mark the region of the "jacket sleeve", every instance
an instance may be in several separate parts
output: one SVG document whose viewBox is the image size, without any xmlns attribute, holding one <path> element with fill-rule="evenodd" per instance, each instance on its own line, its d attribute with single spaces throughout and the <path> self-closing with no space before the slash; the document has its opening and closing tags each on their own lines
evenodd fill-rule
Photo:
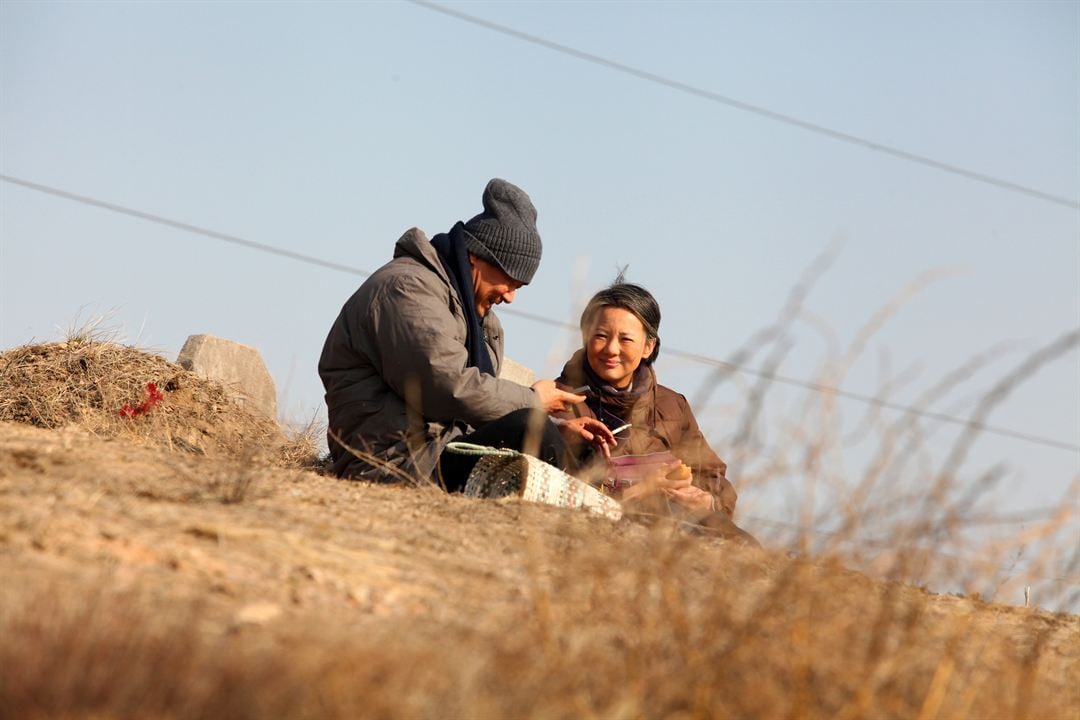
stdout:
<svg viewBox="0 0 1080 720">
<path fill-rule="evenodd" d="M 695 484 L 714 495 L 723 511 L 729 516 L 733 515 L 738 495 L 726 475 L 727 464 L 713 451 L 702 433 L 688 402 L 681 393 L 678 398 L 682 416 L 686 419 L 685 427 L 681 438 L 675 449 L 675 454 L 693 469 Z"/>
<path fill-rule="evenodd" d="M 401 275 L 388 282 L 372 300 L 372 306 L 367 316 L 371 325 L 369 332 L 375 343 L 375 351 L 383 378 L 393 391 L 427 420 L 445 423 L 463 421 L 472 426 L 482 425 L 515 410 L 534 406 L 537 398 L 531 389 L 482 373 L 476 367 L 466 367 L 468 356 L 458 319 L 454 317 L 443 288 L 413 276 Z"/>
</svg>

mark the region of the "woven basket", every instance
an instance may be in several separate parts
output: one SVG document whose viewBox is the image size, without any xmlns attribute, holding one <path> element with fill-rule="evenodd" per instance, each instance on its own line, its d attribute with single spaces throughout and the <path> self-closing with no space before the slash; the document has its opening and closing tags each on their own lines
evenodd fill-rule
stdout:
<svg viewBox="0 0 1080 720">
<path fill-rule="evenodd" d="M 622 517 L 622 510 L 618 502 L 606 496 L 591 486 L 534 457 L 522 454 L 514 450 L 491 448 L 457 442 L 448 444 L 447 451 L 480 456 L 465 485 L 464 494 L 471 497 L 496 498 L 515 496 L 527 501 L 569 508 L 582 508 L 615 521 Z"/>
</svg>

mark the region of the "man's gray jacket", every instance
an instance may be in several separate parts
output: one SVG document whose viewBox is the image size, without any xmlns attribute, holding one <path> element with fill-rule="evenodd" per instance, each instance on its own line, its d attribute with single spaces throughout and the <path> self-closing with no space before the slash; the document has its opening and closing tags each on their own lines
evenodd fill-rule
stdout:
<svg viewBox="0 0 1080 720">
<path fill-rule="evenodd" d="M 372 274 L 344 305 L 326 340 L 318 366 L 328 409 L 328 439 L 335 475 L 387 481 L 400 476 L 393 468 L 420 478 L 431 478 L 440 454 L 448 442 L 510 412 L 537 404 L 531 389 L 480 372 L 476 367 L 467 367 L 466 320 L 463 306 L 433 246 L 421 230 L 412 228 L 397 241 L 393 260 Z M 485 338 L 496 373 L 502 365 L 504 345 L 501 325 L 492 310 L 481 320 Z"/>
</svg>

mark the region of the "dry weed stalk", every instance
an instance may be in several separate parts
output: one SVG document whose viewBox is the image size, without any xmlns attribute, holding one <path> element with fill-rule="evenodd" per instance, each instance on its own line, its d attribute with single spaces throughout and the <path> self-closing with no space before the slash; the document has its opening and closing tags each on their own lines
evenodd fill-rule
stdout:
<svg viewBox="0 0 1080 720">
<path fill-rule="evenodd" d="M 289 610 L 281 623 L 237 629 L 228 619 L 233 613 L 212 595 L 195 602 L 161 600 L 146 583 L 120 597 L 105 589 L 118 587 L 110 577 L 68 578 L 64 587 L 26 587 L 0 607 L 0 713 L 14 716 L 181 717 L 286 715 L 292 717 L 699 717 L 794 718 L 957 716 L 1053 717 L 1060 715 L 1072 668 L 1067 658 L 1080 649 L 1080 620 L 936 597 L 899 583 L 879 584 L 828 561 L 793 557 L 674 532 L 671 525 L 615 525 L 557 510 L 523 509 L 518 519 L 505 521 L 488 539 L 506 551 L 499 563 L 524 563 L 525 598 L 510 603 L 470 596 L 436 600 L 463 604 L 452 622 L 434 623 L 426 613 L 404 613 L 369 619 L 347 605 Z M 282 563 L 319 563 L 309 545 L 269 544 Z M 483 571 L 456 552 L 446 555 L 446 575 Z M 243 504 L 218 509 L 239 532 L 249 520 Z M 347 542 L 369 544 L 360 530 Z M 430 505 L 450 503 L 432 494 Z"/>
<path fill-rule="evenodd" d="M 995 467 L 965 481 L 963 464 L 933 464 L 920 423 L 909 415 L 891 424 L 870 413 L 864 421 L 881 442 L 846 503 L 836 501 L 830 515 L 810 505 L 796 541 L 806 552 L 796 557 L 683 534 L 669 523 L 607 525 L 555 510 L 519 513 L 482 539 L 502 551 L 495 566 L 471 565 L 464 543 L 483 531 L 471 516 L 459 524 L 456 549 L 443 556 L 443 572 L 423 579 L 432 586 L 458 574 L 492 580 L 481 587 L 503 591 L 518 601 L 437 595 L 437 602 L 466 607 L 440 622 L 432 608 L 371 618 L 339 600 L 311 612 L 291 608 L 278 626 L 240 629 L 224 621 L 221 597 L 163 603 L 145 586 L 124 598 L 88 588 L 117 588 L 115 578 L 66 578 L 64 586 L 23 589 L 20 600 L 0 603 L 0 716 L 228 717 L 683 717 L 798 718 L 1067 717 L 1080 709 L 1074 687 L 1080 653 L 1080 618 L 984 604 L 976 598 L 936 596 L 904 583 L 950 571 L 973 590 L 997 577 L 963 558 L 971 532 L 1002 519 L 979 505 L 1002 474 Z M 802 468 L 828 493 L 845 486 L 840 454 L 844 444 L 831 402 L 810 405 L 767 445 L 757 443 L 766 387 L 760 386 L 739 425 L 739 434 L 760 458 L 746 470 L 763 481 Z M 250 484 L 260 460 L 240 455 L 236 482 L 220 484 L 189 454 L 180 465 L 200 491 L 232 505 L 208 504 L 240 526 L 261 503 L 243 502 L 257 486 L 273 501 L 275 477 Z M 989 545 L 984 562 L 998 568 L 996 558 L 1027 559 L 1023 551 L 1067 532 L 1076 517 L 1066 506 L 1074 491 L 1053 511 L 1003 519 L 1028 523 L 1010 544 Z M 926 508 L 920 495 L 892 492 L 892 473 L 945 479 L 935 504 Z M 412 536 L 395 557 L 406 568 L 426 552 L 421 535 L 398 534 L 387 521 L 381 543 Z M 865 560 L 866 550 L 888 552 L 875 571 L 894 582 L 877 582 L 844 566 Z M 1080 568 L 1080 549 L 1059 559 L 1037 558 L 1030 567 L 1046 573 Z M 377 515 L 381 508 L 349 506 L 345 482 L 333 497 L 351 529 L 357 511 Z M 348 450 L 408 485 L 418 479 L 362 450 Z M 353 530 L 325 552 L 374 544 L 369 531 Z M 1034 364 L 1024 361 L 1007 391 L 1053 355 L 1045 351 Z M 177 442 L 184 428 L 164 414 L 159 432 Z M 965 379 L 958 370 L 939 381 L 933 400 Z M 436 510 L 465 501 L 431 493 L 424 502 Z M 778 367 L 783 351 L 760 346 Z M 766 337 L 783 348 L 786 334 L 779 329 Z M 317 563 L 320 556 L 308 549 L 303 563 Z M 0 362 L 0 389 L 11 365 Z"/>
<path fill-rule="evenodd" d="M 767 365 L 747 391 L 733 431 L 721 446 L 744 500 L 765 485 L 786 478 L 797 480 L 801 500 L 790 546 L 807 555 L 835 555 L 883 577 L 995 594 L 996 589 L 1011 587 L 1007 577 L 1023 563 L 1023 574 L 1063 575 L 1060 564 L 1030 551 L 1039 542 L 1048 547 L 1074 524 L 1076 513 L 1060 512 L 1064 507 L 1076 508 L 1076 491 L 1069 493 L 1056 508 L 1028 512 L 1024 518 L 1005 518 L 984 508 L 1006 476 L 1004 466 L 991 467 L 974 476 L 964 467 L 970 447 L 985 427 L 990 412 L 1024 381 L 1080 344 L 1080 331 L 1071 331 L 1024 359 L 979 399 L 968 421 L 940 464 L 930 448 L 919 410 L 934 418 L 934 405 L 1002 354 L 1006 345 L 998 343 L 943 376 L 917 398 L 911 411 L 891 420 L 881 412 L 892 394 L 915 379 L 914 367 L 894 376 L 884 367 L 876 405 L 867 410 L 854 429 L 845 432 L 834 393 L 807 393 L 800 411 L 770 423 L 773 435 L 767 445 L 761 441 L 765 398 L 774 375 L 793 344 L 789 334 L 795 319 L 801 317 L 822 334 L 832 351 L 820 370 L 819 388 L 840 387 L 875 335 L 916 295 L 942 274 L 930 273 L 913 282 L 868 319 L 845 349 L 833 331 L 802 306 L 828 262 L 818 257 L 791 294 L 775 325 L 757 334 L 736 353 L 741 363 L 762 353 Z M 861 472 L 853 476 L 847 464 L 853 442 L 876 441 L 876 448 Z M 1023 522 L 1027 531 L 972 548 L 973 540 Z M 711 374 L 697 395 L 699 401 L 730 375 L 730 368 L 722 368 Z M 743 515 L 751 529 L 775 524 Z M 1052 602 L 1064 596 L 1040 590 L 1043 601 Z"/>
<path fill-rule="evenodd" d="M 364 450 L 353 447 L 331 429 L 327 434 L 351 455 L 367 464 L 385 477 L 384 482 L 391 482 L 400 483 L 412 487 L 433 487 L 435 480 L 420 477 L 403 469 L 399 466 L 389 462 L 372 452 L 368 449 Z M 445 485 L 441 489 L 445 490 Z M 441 486 L 441 477 L 439 481 Z"/>
<path fill-rule="evenodd" d="M 278 460 L 283 466 L 301 469 L 310 469 L 318 471 L 324 471 L 329 457 L 324 457 L 322 449 L 325 442 L 326 432 L 326 425 L 318 421 L 316 417 L 312 417 L 307 423 L 286 428 L 286 440 L 280 447 L 278 451 Z"/>
<path fill-rule="evenodd" d="M 250 412 L 237 404 L 227 389 L 148 352 L 111 342 L 112 333 L 91 325 L 60 343 L 27 345 L 0 353 L 0 421 L 24 423 L 54 430 L 72 425 L 102 437 L 122 437 L 194 454 L 234 457 L 256 446 L 275 455 L 274 462 L 282 466 L 311 467 L 319 462 L 313 428 L 286 438 L 275 421 Z M 161 401 L 149 404 L 144 412 L 124 412 L 144 401 L 150 383 L 161 393 Z"/>
</svg>

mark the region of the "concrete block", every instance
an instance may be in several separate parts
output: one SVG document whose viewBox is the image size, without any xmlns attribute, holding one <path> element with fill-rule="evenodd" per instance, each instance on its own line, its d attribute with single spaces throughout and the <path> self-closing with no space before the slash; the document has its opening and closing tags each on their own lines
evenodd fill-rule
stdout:
<svg viewBox="0 0 1080 720">
<path fill-rule="evenodd" d="M 191 336 L 187 339 L 176 360 L 177 364 L 204 377 L 217 382 L 234 391 L 240 403 L 252 411 L 263 413 L 276 421 L 276 390 L 274 382 L 264 363 L 258 349 L 211 335 L 200 334 Z"/>
</svg>

